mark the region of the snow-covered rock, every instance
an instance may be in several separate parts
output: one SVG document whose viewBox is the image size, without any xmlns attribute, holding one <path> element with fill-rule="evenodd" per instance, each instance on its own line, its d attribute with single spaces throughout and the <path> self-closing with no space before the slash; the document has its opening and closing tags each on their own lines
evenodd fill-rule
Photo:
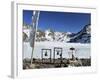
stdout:
<svg viewBox="0 0 100 80">
<path fill-rule="evenodd" d="M 37 35 L 36 40 L 37 41 L 54 41 L 65 42 L 70 41 L 70 39 L 69 35 L 71 35 L 71 33 L 69 31 L 68 33 L 62 32 L 54 32 L 53 30 L 49 29 L 44 31 L 38 30 L 37 29 L 36 37 Z"/>
</svg>

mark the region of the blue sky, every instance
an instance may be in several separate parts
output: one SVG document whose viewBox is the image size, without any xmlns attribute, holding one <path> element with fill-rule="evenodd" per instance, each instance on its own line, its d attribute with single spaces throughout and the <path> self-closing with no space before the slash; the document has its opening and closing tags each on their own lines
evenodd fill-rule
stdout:
<svg viewBox="0 0 100 80">
<path fill-rule="evenodd" d="M 55 30 L 53 31 L 66 32 L 71 32 L 75 33 L 81 30 L 85 25 L 90 24 L 91 24 L 91 14 L 89 13 L 76 13 L 62 12 L 54 12 L 48 11 L 50 12 L 44 11 L 40 11 L 39 21 L 38 24 L 38 28 L 43 30 L 50 29 Z M 28 10 L 23 10 L 23 22 L 30 25 L 32 24 L 32 12 L 34 11 Z"/>
</svg>

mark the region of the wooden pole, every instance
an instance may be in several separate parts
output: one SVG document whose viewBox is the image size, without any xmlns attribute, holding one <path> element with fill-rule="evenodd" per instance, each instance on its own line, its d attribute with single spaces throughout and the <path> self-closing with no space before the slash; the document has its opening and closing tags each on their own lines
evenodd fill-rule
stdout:
<svg viewBox="0 0 100 80">
<path fill-rule="evenodd" d="M 32 66 L 33 58 L 33 54 L 34 48 L 32 48 L 32 52 L 31 59 L 31 64 Z"/>
</svg>

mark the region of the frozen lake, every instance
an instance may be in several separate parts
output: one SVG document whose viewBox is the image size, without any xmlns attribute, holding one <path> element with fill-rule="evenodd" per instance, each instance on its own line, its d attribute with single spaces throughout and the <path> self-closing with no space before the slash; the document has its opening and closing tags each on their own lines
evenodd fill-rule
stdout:
<svg viewBox="0 0 100 80">
<path fill-rule="evenodd" d="M 54 53 L 55 54 L 55 58 L 60 58 L 60 56 L 59 55 L 61 52 L 62 54 L 63 59 L 64 58 L 71 58 L 72 52 L 70 49 L 72 47 L 76 49 L 74 50 L 73 51 L 73 55 L 74 53 L 75 57 L 82 58 L 90 58 L 91 56 L 91 45 L 89 44 L 73 43 L 69 43 L 57 42 L 52 42 L 48 41 L 50 42 L 46 41 L 48 42 L 44 41 L 46 42 L 35 42 L 35 46 L 33 54 L 33 58 L 40 58 L 41 59 L 42 54 L 43 56 L 43 58 L 49 58 L 50 56 L 51 55 L 51 59 L 52 58 L 54 57 Z M 24 42 L 23 45 L 23 58 L 31 58 L 32 48 L 30 47 L 30 43 L 28 42 Z M 51 50 L 51 54 L 50 53 L 50 51 L 48 50 L 44 50 L 46 49 L 50 49 Z M 62 52 L 61 51 L 59 48 L 63 49 L 62 50 Z M 45 54 L 45 53 L 47 53 L 46 57 Z M 58 55 L 57 53 L 59 52 L 59 53 Z"/>
</svg>

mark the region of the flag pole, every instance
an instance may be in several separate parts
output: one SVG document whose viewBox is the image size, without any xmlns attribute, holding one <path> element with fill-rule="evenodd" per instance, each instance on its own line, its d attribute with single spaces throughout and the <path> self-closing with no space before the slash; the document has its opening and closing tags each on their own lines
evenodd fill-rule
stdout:
<svg viewBox="0 0 100 80">
<path fill-rule="evenodd" d="M 40 12 L 38 11 L 33 11 L 32 22 L 32 41 L 31 39 L 32 42 L 31 47 L 32 47 L 31 60 L 31 64 L 32 66 L 33 59 L 33 55 L 34 47 L 35 43 L 36 31 L 38 24 L 39 16 Z"/>
<path fill-rule="evenodd" d="M 34 48 L 32 48 L 31 59 L 31 64 L 32 66 L 33 58 L 33 52 Z"/>
</svg>

